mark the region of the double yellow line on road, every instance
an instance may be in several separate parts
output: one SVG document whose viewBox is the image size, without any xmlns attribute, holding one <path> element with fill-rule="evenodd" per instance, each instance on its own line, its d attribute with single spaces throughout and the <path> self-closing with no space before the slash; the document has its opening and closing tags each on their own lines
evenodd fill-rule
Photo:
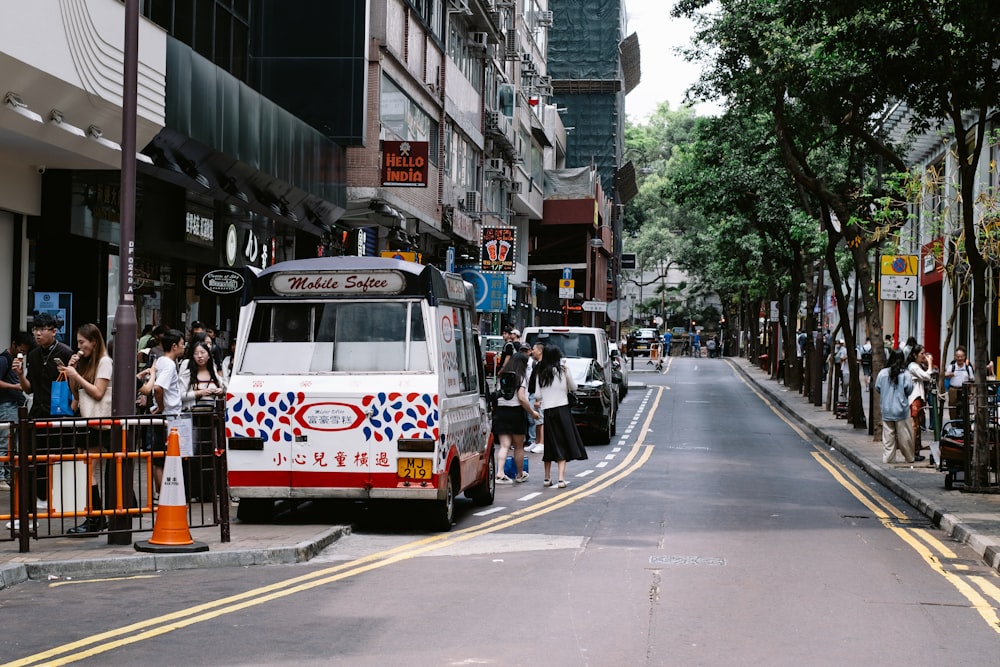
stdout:
<svg viewBox="0 0 1000 667">
<path fill-rule="evenodd" d="M 987 576 L 972 575 L 961 573 L 969 567 L 962 564 L 946 563 L 959 558 L 952 550 L 929 531 L 915 526 L 906 525 L 910 519 L 886 498 L 872 489 L 829 452 L 822 449 L 795 424 L 791 421 L 760 391 L 737 371 L 736 376 L 800 437 L 816 449 L 811 453 L 815 460 L 830 473 L 833 478 L 867 508 L 881 523 L 915 551 L 931 569 L 946 579 L 970 604 L 979 614 L 991 629 L 1000 634 L 1000 619 L 995 605 L 988 602 L 987 597 L 1000 604 L 1000 588 L 997 584 L 999 576 L 994 572 Z"/>
<path fill-rule="evenodd" d="M 476 526 L 424 538 L 342 564 L 146 620 L 70 642 L 24 658 L 5 663 L 1 667 L 26 667 L 30 665 L 65 665 L 226 615 L 417 557 L 441 548 L 514 526 L 562 508 L 601 491 L 634 473 L 646 463 L 652 454 L 652 447 L 645 444 L 645 437 L 662 394 L 661 387 L 633 446 L 628 447 L 626 456 L 618 466 L 577 487 L 572 487 L 544 501 L 485 522 Z"/>
</svg>

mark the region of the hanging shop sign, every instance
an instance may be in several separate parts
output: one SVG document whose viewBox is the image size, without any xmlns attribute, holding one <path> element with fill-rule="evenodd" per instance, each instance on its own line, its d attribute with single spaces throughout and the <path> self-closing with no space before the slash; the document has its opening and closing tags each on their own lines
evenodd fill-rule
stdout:
<svg viewBox="0 0 1000 667">
<path fill-rule="evenodd" d="M 485 272 L 500 272 L 511 273 L 515 271 L 515 252 L 516 232 L 515 228 L 501 227 L 484 227 L 482 231 L 481 254 L 480 269 Z"/>
<path fill-rule="evenodd" d="M 243 276 L 239 273 L 235 271 L 224 269 L 219 269 L 205 273 L 202 278 L 202 285 L 208 291 L 215 294 L 226 295 L 239 292 L 243 289 L 244 281 Z"/>
<path fill-rule="evenodd" d="M 427 187 L 429 169 L 428 160 L 428 141 L 384 141 L 381 174 L 381 181 L 383 186 L 406 187 Z"/>
</svg>

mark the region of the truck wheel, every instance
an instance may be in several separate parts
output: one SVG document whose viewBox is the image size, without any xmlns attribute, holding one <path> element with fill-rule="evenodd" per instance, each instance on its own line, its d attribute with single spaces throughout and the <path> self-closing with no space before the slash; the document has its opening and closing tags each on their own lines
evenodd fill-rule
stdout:
<svg viewBox="0 0 1000 667">
<path fill-rule="evenodd" d="M 488 452 L 488 461 L 486 475 L 486 479 L 482 482 L 466 490 L 465 495 L 473 501 L 476 505 L 483 506 L 488 506 L 493 504 L 495 497 L 496 471 L 496 463 L 494 457 L 494 452 L 492 448 Z"/>
<path fill-rule="evenodd" d="M 445 498 L 442 500 L 431 501 L 432 507 L 430 514 L 430 522 L 432 530 L 443 532 L 447 532 L 451 529 L 454 518 L 455 504 L 455 490 L 456 486 L 453 475 L 450 470 L 446 480 Z"/>
<path fill-rule="evenodd" d="M 244 523 L 266 523 L 272 521 L 275 515 L 275 501 L 268 499 L 241 499 L 238 505 L 237 512 L 237 519 Z"/>
</svg>

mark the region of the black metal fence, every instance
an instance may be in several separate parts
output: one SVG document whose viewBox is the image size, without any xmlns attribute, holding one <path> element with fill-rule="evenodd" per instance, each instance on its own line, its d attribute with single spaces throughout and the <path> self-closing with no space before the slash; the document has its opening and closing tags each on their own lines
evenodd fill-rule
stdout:
<svg viewBox="0 0 1000 667">
<path fill-rule="evenodd" d="M 131 532 L 152 532 L 158 500 L 158 490 L 166 455 L 167 430 L 177 426 L 184 437 L 181 458 L 189 528 L 220 526 L 222 541 L 229 542 L 229 495 L 226 478 L 224 402 L 219 401 L 214 410 L 186 413 L 176 420 L 146 415 L 90 420 L 77 418 L 29 420 L 23 408 L 17 422 L 0 422 L 0 430 L 8 430 L 8 454 L 0 454 L 0 466 L 9 466 L 11 483 L 0 492 L 0 541 L 19 539 L 21 552 L 29 551 L 29 540 L 72 536 L 89 537 L 106 533 L 110 543 L 129 543 Z"/>
</svg>

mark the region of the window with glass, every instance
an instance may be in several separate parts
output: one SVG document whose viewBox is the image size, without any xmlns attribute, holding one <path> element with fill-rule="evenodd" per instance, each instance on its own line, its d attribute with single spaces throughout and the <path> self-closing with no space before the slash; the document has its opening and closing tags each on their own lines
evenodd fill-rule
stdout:
<svg viewBox="0 0 1000 667">
<path fill-rule="evenodd" d="M 245 355 L 238 365 L 241 373 L 265 375 L 332 373 L 429 372 L 432 368 L 421 301 L 366 301 L 360 302 L 345 301 L 341 302 L 263 301 L 257 303 L 248 336 Z"/>
<path fill-rule="evenodd" d="M 443 39 L 444 34 L 443 29 L 445 12 L 443 6 L 444 0 L 407 0 L 414 12 L 428 30 L 439 39 Z"/>
<path fill-rule="evenodd" d="M 470 139 L 454 125 L 449 125 L 449 134 L 448 141 L 450 156 L 449 175 L 458 190 L 463 192 L 478 189 L 478 175 L 479 151 Z"/>
<path fill-rule="evenodd" d="M 387 76 L 383 75 L 380 99 L 380 120 L 383 126 L 401 140 L 428 141 L 428 158 L 431 164 L 437 165 L 439 161 L 440 138 L 438 132 L 439 124 L 408 96 Z"/>
<path fill-rule="evenodd" d="M 156 0 L 141 0 L 141 13 L 147 18 L 162 27 L 173 37 L 190 46 L 202 55 L 240 80 L 247 82 L 249 55 L 249 0 Z"/>
</svg>

